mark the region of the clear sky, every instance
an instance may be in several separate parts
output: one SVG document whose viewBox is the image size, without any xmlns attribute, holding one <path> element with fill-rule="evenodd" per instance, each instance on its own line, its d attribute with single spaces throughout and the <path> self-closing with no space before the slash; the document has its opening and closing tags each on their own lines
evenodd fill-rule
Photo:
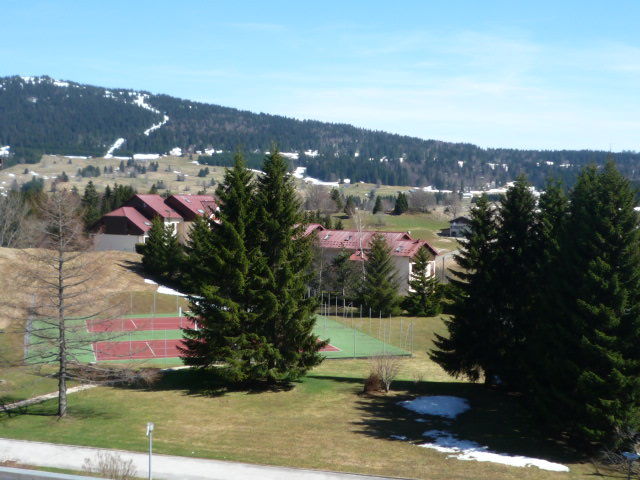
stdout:
<svg viewBox="0 0 640 480">
<path fill-rule="evenodd" d="M 102 86 L 139 89 L 254 111 L 349 124 L 426 138 L 474 143 L 483 146 L 526 148 L 584 148 L 610 150 L 640 150 L 640 1 L 585 0 L 523 1 L 356 1 L 279 1 L 47 0 L 3 0 L 0 6 L 0 75 L 43 75 Z"/>
</svg>

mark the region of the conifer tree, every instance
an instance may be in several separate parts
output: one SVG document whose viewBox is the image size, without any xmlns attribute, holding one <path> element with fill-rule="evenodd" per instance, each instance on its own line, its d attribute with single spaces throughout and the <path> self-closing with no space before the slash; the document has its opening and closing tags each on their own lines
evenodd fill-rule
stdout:
<svg viewBox="0 0 640 480">
<path fill-rule="evenodd" d="M 435 347 L 429 353 L 430 358 L 440 365 L 446 372 L 456 377 L 465 377 L 475 382 L 484 375 L 485 382 L 490 383 L 500 366 L 501 352 L 500 333 L 502 326 L 495 320 L 496 299 L 494 295 L 494 270 L 496 255 L 497 224 L 492 208 L 484 193 L 470 212 L 470 227 L 465 233 L 465 241 L 460 243 L 460 254 L 455 256 L 456 261 L 462 270 L 451 270 L 452 299 L 451 318 L 445 322 L 449 335 L 436 334 Z"/>
<path fill-rule="evenodd" d="M 87 229 L 96 223 L 100 218 L 100 197 L 92 181 L 89 181 L 86 187 L 81 200 L 81 205 L 83 209 L 83 220 Z"/>
<path fill-rule="evenodd" d="M 261 372 L 255 372 L 270 382 L 287 381 L 298 378 L 323 360 L 318 352 L 327 342 L 319 342 L 313 331 L 315 300 L 306 296 L 310 275 L 309 267 L 312 261 L 311 238 L 302 236 L 303 226 L 300 204 L 292 177 L 288 174 L 287 161 L 274 149 L 265 159 L 262 170 L 264 174 L 258 179 L 255 200 L 253 206 L 256 216 L 253 224 L 257 253 L 252 256 L 252 266 L 256 271 L 252 274 L 251 293 L 257 304 L 254 310 L 259 322 L 255 331 L 259 337 L 267 341 L 261 345 L 259 353 Z"/>
<path fill-rule="evenodd" d="M 427 248 L 423 247 L 418 250 L 414 258 L 411 275 L 409 282 L 410 289 L 407 295 L 403 301 L 403 308 L 411 315 L 428 317 L 437 315 L 442 312 L 441 301 L 441 289 L 437 279 L 433 273 L 429 272 L 430 264 L 434 261 Z"/>
<path fill-rule="evenodd" d="M 142 263 L 145 270 L 149 274 L 158 276 L 170 281 L 176 281 L 182 269 L 184 251 L 182 246 L 179 242 L 172 226 L 164 224 L 163 220 L 159 217 L 152 218 L 152 226 L 148 232 L 146 241 L 139 250 L 142 255 Z"/>
<path fill-rule="evenodd" d="M 166 235 L 164 223 L 160 217 L 156 217 L 152 219 L 152 225 L 147 234 L 147 238 L 141 249 L 142 257 L 142 262 L 145 272 L 151 275 L 162 276 L 166 270 L 168 261 L 166 255 L 165 243 Z"/>
<path fill-rule="evenodd" d="M 399 191 L 398 196 L 397 196 L 393 213 L 395 215 L 400 215 L 404 213 L 408 210 L 408 201 L 407 197 L 404 193 L 400 192 Z"/>
<path fill-rule="evenodd" d="M 376 196 L 375 203 L 372 212 L 374 214 L 376 214 L 382 211 L 383 207 L 382 204 L 382 200 L 380 196 Z"/>
<path fill-rule="evenodd" d="M 110 186 L 107 185 L 101 199 L 101 206 L 100 210 L 102 216 L 112 210 L 113 198 L 113 194 Z"/>
<path fill-rule="evenodd" d="M 253 189 L 251 172 L 245 167 L 243 157 L 236 153 L 234 168 L 226 170 L 224 180 L 219 186 L 216 193 L 220 202 L 219 224 L 201 218 L 195 225 L 195 231 L 187 247 L 190 285 L 195 296 L 191 299 L 191 308 L 194 316 L 200 324 L 199 329 L 185 329 L 184 334 L 184 359 L 186 364 L 207 368 L 220 361 L 224 365 L 216 370 L 230 381 L 235 383 L 264 379 L 265 352 L 270 352 L 273 348 L 264 337 L 257 333 L 259 313 L 254 307 L 256 303 L 252 273 L 253 264 L 260 264 L 252 235 L 247 235 L 248 229 L 253 227 L 254 210 L 251 205 Z"/>
<path fill-rule="evenodd" d="M 587 444 L 603 444 L 610 448 L 626 447 L 615 433 L 619 430 L 637 430 L 640 426 L 640 283 L 640 236 L 633 192 L 628 181 L 616 169 L 610 161 L 599 175 L 594 167 L 587 168 L 581 175 L 572 193 L 568 223 L 571 227 L 563 237 L 562 250 L 565 260 L 562 273 L 566 293 L 557 304 L 560 313 L 553 346 L 562 348 L 563 353 L 555 366 L 555 375 L 549 375 L 549 395 L 555 400 L 558 422 L 568 427 L 575 438 Z"/>
<path fill-rule="evenodd" d="M 370 241 L 369 249 L 366 253 L 366 258 L 364 268 L 364 276 L 360 292 L 361 302 L 366 306 L 371 307 L 372 312 L 379 313 L 384 316 L 399 314 L 399 308 L 400 298 L 398 294 L 398 287 L 397 272 L 392 261 L 391 250 L 383 235 L 376 233 Z"/>
<path fill-rule="evenodd" d="M 537 291 L 538 286 L 537 265 L 540 254 L 536 240 L 536 200 L 525 177 L 520 175 L 501 200 L 498 216 L 499 227 L 496 242 L 497 260 L 494 267 L 496 282 L 493 287 L 499 301 L 496 305 L 495 318 L 502 325 L 501 334 L 502 357 L 501 368 L 496 372 L 502 381 L 518 388 L 526 387 L 522 381 L 527 377 L 522 373 L 527 371 L 526 342 L 532 331 L 537 326 L 534 318 L 535 306 L 533 292 Z"/>
</svg>

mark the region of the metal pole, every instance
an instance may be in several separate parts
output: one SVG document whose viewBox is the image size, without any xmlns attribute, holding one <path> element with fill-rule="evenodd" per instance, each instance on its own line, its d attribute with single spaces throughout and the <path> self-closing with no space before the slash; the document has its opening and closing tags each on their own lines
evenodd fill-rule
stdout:
<svg viewBox="0 0 640 480">
<path fill-rule="evenodd" d="M 354 322 L 353 309 L 351 312 L 352 321 L 353 339 L 353 357 L 355 360 L 356 356 L 356 330 L 354 327 Z"/>
<path fill-rule="evenodd" d="M 149 465 L 148 480 L 152 480 L 152 443 L 153 433 L 151 430 L 149 437 Z"/>
</svg>

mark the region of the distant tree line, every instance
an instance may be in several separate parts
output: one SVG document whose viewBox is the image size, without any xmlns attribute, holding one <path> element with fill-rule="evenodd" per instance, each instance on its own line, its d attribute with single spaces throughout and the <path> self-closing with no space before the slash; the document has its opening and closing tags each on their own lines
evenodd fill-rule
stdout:
<svg viewBox="0 0 640 480">
<path fill-rule="evenodd" d="M 608 153 L 601 151 L 546 151 L 503 149 L 484 149 L 471 144 L 442 142 L 361 129 L 349 125 L 297 120 L 275 115 L 260 114 L 224 107 L 183 100 L 164 95 L 148 95 L 147 101 L 162 114 L 141 108 L 131 101 L 138 95 L 128 91 L 108 91 L 104 88 L 73 84 L 68 87 L 57 87 L 49 80 L 33 83 L 25 82 L 18 77 L 1 78 L 4 87 L 0 92 L 0 145 L 10 145 L 13 154 L 5 163 L 36 163 L 43 153 L 52 153 L 99 156 L 104 154 L 118 137 L 126 138 L 126 142 L 117 153 L 125 155 L 141 152 L 165 152 L 178 145 L 189 154 L 212 146 L 226 153 L 200 157 L 204 165 L 233 166 L 232 152 L 241 147 L 247 151 L 246 161 L 249 168 L 260 169 L 263 154 L 275 140 L 283 152 L 298 152 L 299 158 L 286 163 L 307 167 L 307 175 L 329 181 L 351 180 L 390 185 L 432 186 L 437 189 L 461 191 L 502 185 L 525 173 L 533 185 L 541 189 L 549 175 L 559 179 L 569 187 L 573 185 L 581 169 L 590 163 L 605 164 Z M 630 180 L 640 180 L 638 168 L 639 152 L 615 153 L 615 160 L 620 171 Z M 149 126 L 162 120 L 165 112 L 171 120 L 147 136 L 142 134 Z"/>
</svg>

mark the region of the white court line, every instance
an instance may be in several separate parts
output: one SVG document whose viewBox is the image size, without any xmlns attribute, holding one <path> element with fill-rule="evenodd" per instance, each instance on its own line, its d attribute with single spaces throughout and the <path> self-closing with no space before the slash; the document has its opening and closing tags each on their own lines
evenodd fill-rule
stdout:
<svg viewBox="0 0 640 480">
<path fill-rule="evenodd" d="M 150 342 L 145 342 L 145 343 L 151 352 L 154 357 L 156 357 L 156 355 L 154 351 L 151 347 L 149 343 Z"/>
<path fill-rule="evenodd" d="M 134 319 L 129 319 L 129 320 L 133 325 L 134 329 L 137 330 L 138 328 L 136 324 L 133 320 Z"/>
</svg>

